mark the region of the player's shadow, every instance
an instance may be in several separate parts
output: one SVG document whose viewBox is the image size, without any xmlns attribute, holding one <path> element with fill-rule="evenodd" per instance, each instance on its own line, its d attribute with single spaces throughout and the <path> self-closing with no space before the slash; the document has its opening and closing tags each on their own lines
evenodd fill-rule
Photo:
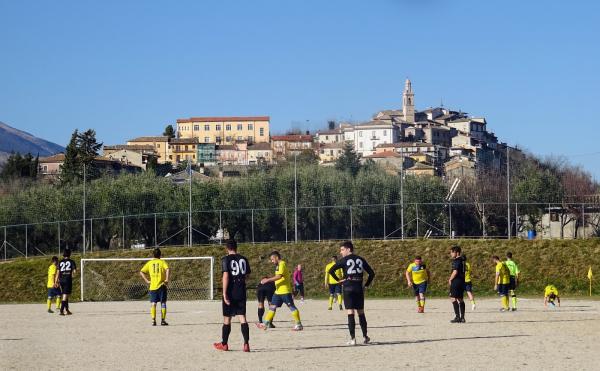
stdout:
<svg viewBox="0 0 600 371">
<path fill-rule="evenodd" d="M 304 325 L 304 328 L 310 328 L 310 331 L 320 331 L 343 330 L 347 330 L 347 323 L 337 324 L 315 325 Z M 369 329 L 387 329 L 398 328 L 417 327 L 421 327 L 424 325 L 411 325 L 407 324 L 405 325 L 397 325 L 375 326 L 369 326 Z"/>
<path fill-rule="evenodd" d="M 549 319 L 551 320 L 510 320 L 488 321 L 470 321 L 466 324 L 486 324 L 507 323 L 538 323 L 571 322 L 596 321 L 598 319 L 569 319 L 555 320 Z"/>
<path fill-rule="evenodd" d="M 25 339 L 22 338 L 6 338 L 4 339 L 0 338 L 0 341 L 20 341 Z"/>
<path fill-rule="evenodd" d="M 371 342 L 366 346 L 379 346 L 402 345 L 417 344 L 441 342 L 449 341 L 464 340 L 498 339 L 522 337 L 528 337 L 532 335 L 499 335 L 497 336 L 482 336 L 460 337 L 449 338 L 429 339 L 399 341 L 391 341 Z M 253 352 L 262 352 L 285 351 L 293 351 L 330 349 L 343 348 L 351 348 L 347 345 L 328 345 L 326 346 L 291 347 L 283 348 L 257 349 L 253 349 Z"/>
</svg>

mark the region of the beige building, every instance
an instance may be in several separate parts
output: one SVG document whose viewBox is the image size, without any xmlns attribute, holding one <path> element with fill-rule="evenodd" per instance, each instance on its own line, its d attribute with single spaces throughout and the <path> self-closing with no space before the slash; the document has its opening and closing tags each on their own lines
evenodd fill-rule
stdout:
<svg viewBox="0 0 600 371">
<path fill-rule="evenodd" d="M 158 156 L 155 151 L 154 147 L 150 145 L 141 145 L 137 146 L 133 145 L 108 145 L 103 147 L 103 156 L 107 158 L 127 164 L 131 164 L 140 167 L 146 171 L 148 161 L 155 157 L 158 161 Z"/>
<path fill-rule="evenodd" d="M 368 160 L 372 160 L 373 161 L 384 169 L 395 174 L 402 169 L 403 165 L 406 161 L 403 156 L 395 152 L 379 152 L 361 158 L 361 162 L 364 163 Z"/>
<path fill-rule="evenodd" d="M 334 142 L 330 143 L 319 144 L 319 158 L 322 163 L 330 162 L 335 161 L 341 156 L 344 150 L 344 142 Z"/>
<path fill-rule="evenodd" d="M 411 167 L 404 170 L 407 175 L 416 176 L 433 176 L 437 173 L 434 167 L 430 165 L 418 162 Z"/>
<path fill-rule="evenodd" d="M 273 161 L 272 149 L 269 143 L 258 143 L 247 146 L 247 150 L 248 154 L 247 156 L 249 165 L 254 165 L 263 163 L 264 164 L 271 164 Z"/>
<path fill-rule="evenodd" d="M 198 138 L 172 138 L 169 144 L 168 155 L 168 159 L 175 164 L 177 164 L 183 161 L 190 161 L 194 164 L 197 163 L 197 152 Z"/>
<path fill-rule="evenodd" d="M 169 137 L 165 136 L 145 136 L 132 139 L 127 142 L 127 145 L 134 146 L 152 146 L 154 149 L 158 157 L 158 163 L 163 163 L 172 161 L 172 159 L 169 159 Z"/>
<path fill-rule="evenodd" d="M 39 164 L 38 176 L 49 177 L 51 178 L 59 175 L 60 173 L 61 167 L 65 159 L 65 155 L 62 153 L 60 153 L 55 155 L 47 157 L 40 157 L 38 162 Z"/>
<path fill-rule="evenodd" d="M 293 134 L 293 135 L 272 136 L 271 140 L 271 144 L 273 151 L 273 155 L 278 158 L 280 157 L 284 157 L 291 154 L 292 155 L 296 152 L 301 152 L 301 151 L 314 148 L 313 143 L 313 137 L 310 135 Z"/>
<path fill-rule="evenodd" d="M 237 141 L 247 141 L 250 143 L 268 143 L 270 136 L 270 116 L 253 116 L 251 117 L 194 117 L 177 120 L 177 134 L 179 138 L 197 138 L 200 143 L 214 143 L 224 145 L 232 145 Z"/>
</svg>

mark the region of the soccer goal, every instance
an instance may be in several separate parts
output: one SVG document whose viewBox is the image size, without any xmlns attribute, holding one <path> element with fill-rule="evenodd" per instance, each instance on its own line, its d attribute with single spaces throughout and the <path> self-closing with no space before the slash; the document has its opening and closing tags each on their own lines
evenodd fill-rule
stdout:
<svg viewBox="0 0 600 371">
<path fill-rule="evenodd" d="M 116 301 L 139 300 L 147 299 L 148 287 L 139 274 L 142 267 L 151 258 L 99 258 L 97 259 L 81 259 L 80 270 L 81 301 Z M 169 266 L 170 272 L 168 287 L 168 300 L 214 300 L 214 257 L 175 257 L 173 258 L 163 258 Z"/>
</svg>

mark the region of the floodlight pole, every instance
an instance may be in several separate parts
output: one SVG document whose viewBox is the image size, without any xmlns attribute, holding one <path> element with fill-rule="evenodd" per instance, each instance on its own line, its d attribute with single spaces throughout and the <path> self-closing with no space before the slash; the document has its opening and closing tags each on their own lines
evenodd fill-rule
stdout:
<svg viewBox="0 0 600 371">
<path fill-rule="evenodd" d="M 295 239 L 295 243 L 299 242 L 298 241 L 298 219 L 297 208 L 298 204 L 297 199 L 297 157 L 298 153 L 299 152 L 295 151 L 294 162 L 294 219 Z"/>
<path fill-rule="evenodd" d="M 82 233 L 83 241 L 83 253 L 85 256 L 86 248 L 86 166 L 84 162 L 83 167 L 83 229 Z"/>
<path fill-rule="evenodd" d="M 511 225 L 510 204 L 510 148 L 507 144 L 506 151 L 507 161 L 507 232 L 508 230 L 507 236 L 510 241 L 511 237 Z"/>
<path fill-rule="evenodd" d="M 404 174 L 403 170 L 404 158 L 403 156 L 401 163 L 400 174 L 400 198 L 401 208 L 400 212 L 401 220 L 401 238 L 403 241 L 405 236 L 404 231 L 404 207 L 403 182 Z"/>
</svg>

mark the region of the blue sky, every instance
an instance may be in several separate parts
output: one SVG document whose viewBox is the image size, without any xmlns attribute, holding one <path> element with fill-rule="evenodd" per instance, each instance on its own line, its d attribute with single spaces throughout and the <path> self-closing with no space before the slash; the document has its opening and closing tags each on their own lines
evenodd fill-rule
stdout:
<svg viewBox="0 0 600 371">
<path fill-rule="evenodd" d="M 286 1 L 76 1 L 57 2 L 37 1 L 0 1 L 0 121 L 64 145 L 74 129 L 94 128 L 104 144 L 117 144 L 135 136 L 160 134 L 166 125 L 181 117 L 229 115 L 271 115 L 273 133 L 293 127 L 313 130 L 324 126 L 327 119 L 364 121 L 380 109 L 400 108 L 404 79 L 411 78 L 418 110 L 444 102 L 445 106 L 488 118 L 489 127 L 503 140 L 541 155 L 563 155 L 592 172 L 600 180 L 599 115 L 592 109 L 600 102 L 599 48 L 598 44 L 600 3 L 591 1 L 464 1 L 460 0 Z"/>
</svg>

